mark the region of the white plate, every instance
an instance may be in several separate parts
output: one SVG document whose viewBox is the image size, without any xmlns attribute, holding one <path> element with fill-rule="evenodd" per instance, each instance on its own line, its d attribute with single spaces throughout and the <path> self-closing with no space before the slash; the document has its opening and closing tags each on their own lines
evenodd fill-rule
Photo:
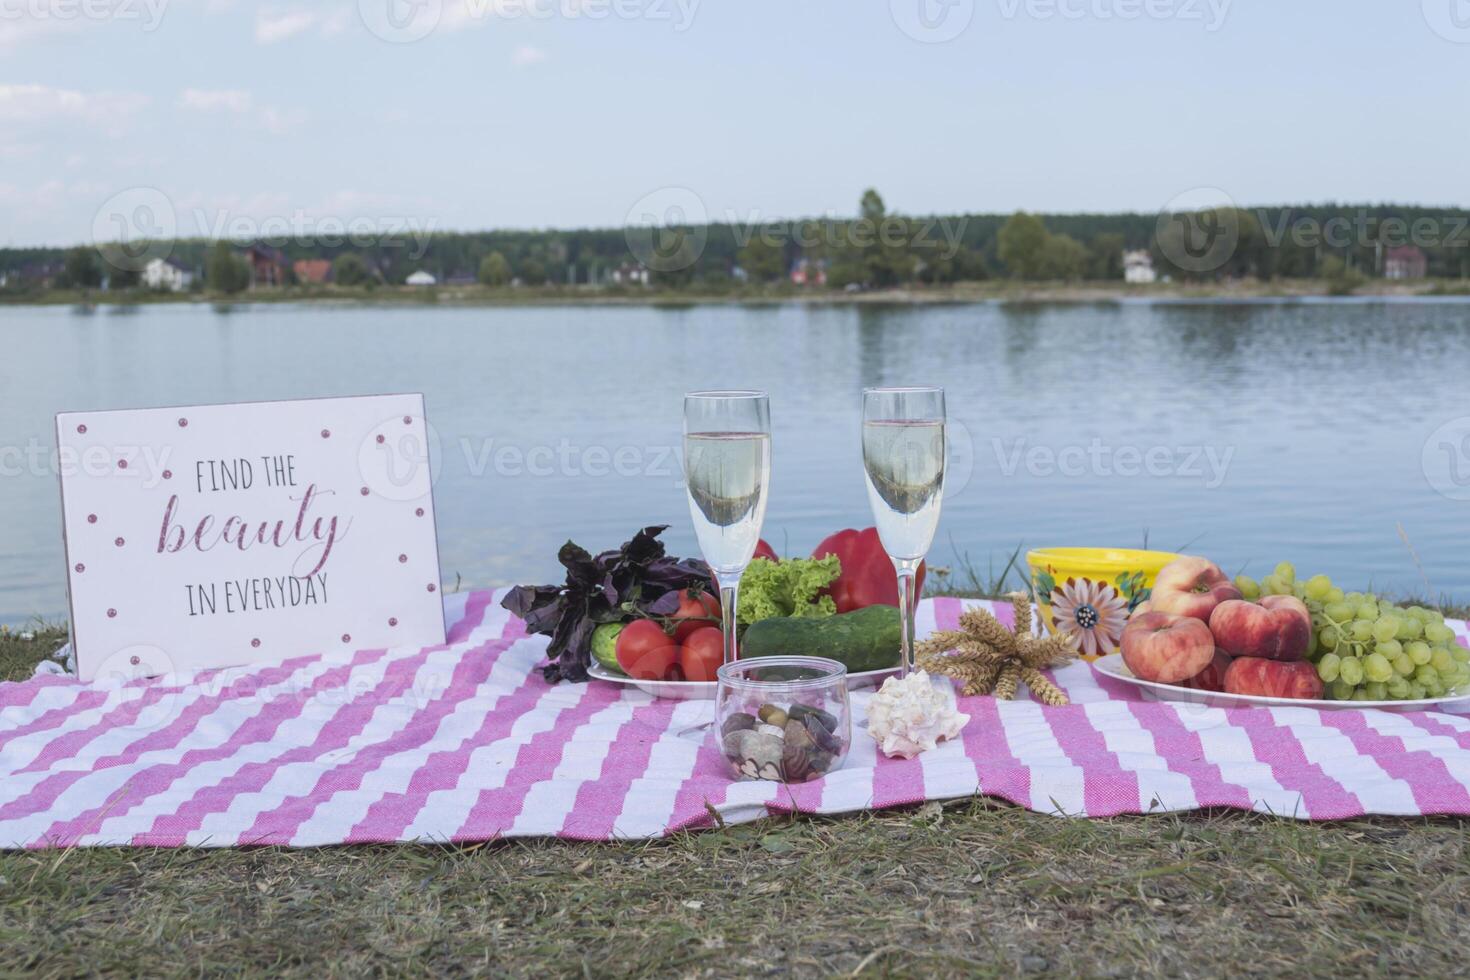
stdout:
<svg viewBox="0 0 1470 980">
<path fill-rule="evenodd" d="M 636 680 L 607 670 L 594 660 L 588 670 L 589 676 L 602 681 L 633 686 L 657 698 L 680 700 L 714 700 L 718 682 L 662 681 Z M 897 666 L 888 669 L 849 674 L 847 679 L 850 690 L 877 686 L 885 677 L 897 673 Z"/>
<path fill-rule="evenodd" d="M 1342 701 L 1323 699 L 1296 699 L 1195 690 L 1174 685 L 1143 680 L 1131 674 L 1120 653 L 1113 653 L 1092 662 L 1093 668 L 1104 675 L 1140 687 L 1149 699 L 1186 702 L 1218 707 L 1264 706 L 1309 707 L 1331 710 L 1373 708 L 1392 711 L 1422 711 L 1454 705 L 1470 704 L 1470 693 L 1451 694 L 1438 698 L 1416 700 Z"/>
</svg>

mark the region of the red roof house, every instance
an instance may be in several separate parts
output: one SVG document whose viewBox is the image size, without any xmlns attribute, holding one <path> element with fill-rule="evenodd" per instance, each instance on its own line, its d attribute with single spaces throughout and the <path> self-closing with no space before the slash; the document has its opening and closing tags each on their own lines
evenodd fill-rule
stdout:
<svg viewBox="0 0 1470 980">
<path fill-rule="evenodd" d="M 294 262 L 293 269 L 297 282 L 301 284 L 323 284 L 330 281 L 332 269 L 332 264 L 330 260 L 322 259 L 303 259 Z"/>
<path fill-rule="evenodd" d="M 245 257 L 251 271 L 251 288 L 278 287 L 286 285 L 288 264 L 284 253 L 280 250 L 266 245 L 258 244 L 249 246 L 245 251 Z"/>
<path fill-rule="evenodd" d="M 1423 279 L 1427 273 L 1427 255 L 1417 246 L 1407 245 L 1391 248 L 1387 251 L 1384 262 L 1384 277 L 1388 279 Z"/>
</svg>

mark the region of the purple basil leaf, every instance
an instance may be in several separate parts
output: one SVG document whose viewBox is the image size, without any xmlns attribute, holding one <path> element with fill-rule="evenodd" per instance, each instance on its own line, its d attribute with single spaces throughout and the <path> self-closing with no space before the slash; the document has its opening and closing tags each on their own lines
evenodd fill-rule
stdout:
<svg viewBox="0 0 1470 980">
<path fill-rule="evenodd" d="M 622 550 L 629 563 L 638 566 L 646 566 L 655 560 L 664 556 L 666 547 L 656 539 L 669 525 L 657 525 L 643 528 L 628 542 L 624 544 Z"/>
<path fill-rule="evenodd" d="M 644 607 L 649 614 L 656 616 L 668 616 L 677 611 L 683 597 L 683 590 L 676 589 L 663 593 L 658 599 Z"/>
<path fill-rule="evenodd" d="M 601 576 L 591 555 L 584 549 L 569 541 L 559 550 L 558 559 L 563 566 L 567 568 L 567 588 L 595 589 Z"/>
<path fill-rule="evenodd" d="M 560 614 L 561 588 L 557 586 L 520 586 L 511 590 L 502 600 L 501 605 L 508 611 L 526 621 L 528 630 L 533 633 L 546 633 L 551 631 L 546 627 Z"/>
</svg>

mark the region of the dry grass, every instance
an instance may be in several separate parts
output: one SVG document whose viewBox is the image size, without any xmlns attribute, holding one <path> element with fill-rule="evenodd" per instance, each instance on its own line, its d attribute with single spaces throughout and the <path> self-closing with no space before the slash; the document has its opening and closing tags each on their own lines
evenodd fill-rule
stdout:
<svg viewBox="0 0 1470 980">
<path fill-rule="evenodd" d="M 1020 971 L 1063 976 L 1450 974 L 1464 971 L 1463 923 L 1470 908 L 1469 821 L 1382 819 L 1316 826 L 1235 812 L 1090 821 L 1057 819 L 979 798 L 908 810 L 819 819 L 778 819 L 640 844 L 602 845 L 522 840 L 463 848 L 426 845 L 308 850 L 86 850 L 0 854 L 0 974 L 79 975 L 275 974 L 305 976 L 496 973 L 520 976 L 1007 975 Z M 22 677 L 53 638 L 0 641 L 0 677 Z"/>
<path fill-rule="evenodd" d="M 1314 827 L 1240 813 L 1086 821 L 1041 816 L 978 799 L 912 811 L 747 825 L 644 844 L 595 845 L 537 841 L 470 847 L 364 847 L 306 851 L 86 851 L 0 855 L 0 972 L 174 974 L 263 972 L 307 976 L 433 972 L 592 976 L 913 975 L 1009 974 L 1018 970 L 1059 975 L 1329 975 L 1342 971 L 1445 976 L 1463 969 L 1462 925 L 1470 904 L 1470 863 L 1462 821 L 1378 821 Z"/>
</svg>

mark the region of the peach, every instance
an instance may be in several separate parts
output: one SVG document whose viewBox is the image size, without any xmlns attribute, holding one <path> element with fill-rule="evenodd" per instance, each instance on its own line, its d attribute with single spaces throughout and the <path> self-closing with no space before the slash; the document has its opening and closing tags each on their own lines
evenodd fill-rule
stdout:
<svg viewBox="0 0 1470 980">
<path fill-rule="evenodd" d="M 1307 653 L 1312 637 L 1312 624 L 1310 614 L 1303 602 L 1294 596 L 1270 595 L 1255 603 L 1244 600 L 1228 600 L 1217 606 L 1210 618 L 1209 627 L 1217 646 L 1226 653 L 1238 657 L 1256 657 L 1282 661 L 1301 660 Z"/>
<path fill-rule="evenodd" d="M 1217 565 L 1202 557 L 1182 556 L 1163 568 L 1156 576 L 1149 601 L 1152 611 L 1190 617 L 1207 622 L 1217 606 L 1224 601 L 1241 599 L 1241 592 Z"/>
<path fill-rule="evenodd" d="M 1287 662 L 1256 657 L 1239 657 L 1234 660 L 1226 672 L 1224 688 L 1226 693 L 1298 699 L 1316 699 L 1322 697 L 1323 685 L 1312 663 L 1300 660 Z"/>
<path fill-rule="evenodd" d="M 1218 692 L 1224 691 L 1224 677 L 1233 660 L 1228 654 L 1217 649 L 1210 663 L 1199 673 L 1180 682 L 1180 686 L 1201 691 Z"/>
<path fill-rule="evenodd" d="M 1190 617 L 1176 616 L 1155 611 L 1132 617 L 1122 633 L 1120 648 L 1125 663 L 1134 676 L 1144 680 L 1174 684 L 1199 674 L 1212 660 L 1216 648 L 1209 629 L 1202 621 Z"/>
</svg>

